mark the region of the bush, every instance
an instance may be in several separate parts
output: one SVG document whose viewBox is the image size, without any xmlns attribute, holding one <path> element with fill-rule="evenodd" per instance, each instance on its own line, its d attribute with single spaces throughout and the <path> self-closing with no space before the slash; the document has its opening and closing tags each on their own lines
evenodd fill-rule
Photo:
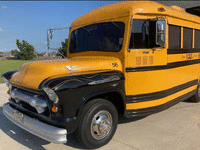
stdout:
<svg viewBox="0 0 200 150">
<path fill-rule="evenodd" d="M 14 55 L 16 58 L 24 60 L 31 60 L 36 57 L 36 55 L 35 48 L 24 40 L 21 41 L 23 42 L 19 42 L 19 39 L 17 39 L 16 42 L 17 48 L 18 46 L 19 51 L 16 49 L 11 51 L 12 55 Z"/>
<path fill-rule="evenodd" d="M 67 57 L 67 49 L 68 49 L 68 39 L 65 39 L 65 42 L 62 41 L 61 44 L 63 46 L 58 49 L 59 53 L 57 53 L 58 56 L 62 56 L 64 58 L 64 56 Z M 60 54 L 60 53 L 62 53 Z M 62 54 L 62 55 L 61 55 Z"/>
</svg>

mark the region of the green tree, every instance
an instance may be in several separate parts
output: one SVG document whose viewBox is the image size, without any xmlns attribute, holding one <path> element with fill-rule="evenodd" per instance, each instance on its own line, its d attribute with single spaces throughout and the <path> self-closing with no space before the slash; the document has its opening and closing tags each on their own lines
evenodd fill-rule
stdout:
<svg viewBox="0 0 200 150">
<path fill-rule="evenodd" d="M 11 50 L 11 54 L 16 57 L 18 54 L 18 50 L 16 48 L 15 50 Z"/>
<path fill-rule="evenodd" d="M 16 52 L 15 49 L 13 53 L 16 55 L 13 55 L 17 58 L 24 60 L 30 60 L 36 57 L 35 52 L 35 48 L 24 40 L 21 41 L 23 42 L 19 42 L 19 39 L 17 39 L 16 42 L 17 48 L 18 46 L 19 51 Z"/>
<path fill-rule="evenodd" d="M 62 56 L 64 58 L 64 56 L 67 57 L 67 49 L 68 49 L 68 39 L 65 39 L 64 43 L 63 41 L 61 42 L 62 47 L 60 47 L 58 50 L 59 52 L 57 53 L 58 56 Z M 60 54 L 60 53 L 62 53 Z M 61 55 L 61 54 L 63 54 Z"/>
</svg>

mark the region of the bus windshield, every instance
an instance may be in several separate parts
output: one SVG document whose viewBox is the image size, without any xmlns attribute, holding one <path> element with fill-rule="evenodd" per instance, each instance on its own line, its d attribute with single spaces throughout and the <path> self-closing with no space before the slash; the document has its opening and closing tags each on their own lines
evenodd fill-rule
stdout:
<svg viewBox="0 0 200 150">
<path fill-rule="evenodd" d="M 121 50 L 123 44 L 124 32 L 125 28 L 125 24 L 122 22 L 114 22 L 110 21 L 110 22 L 94 24 L 86 26 L 83 27 L 83 26 L 78 29 L 74 30 L 71 34 L 70 45 L 69 52 L 71 53 L 75 53 L 89 51 L 100 51 L 117 52 Z"/>
</svg>

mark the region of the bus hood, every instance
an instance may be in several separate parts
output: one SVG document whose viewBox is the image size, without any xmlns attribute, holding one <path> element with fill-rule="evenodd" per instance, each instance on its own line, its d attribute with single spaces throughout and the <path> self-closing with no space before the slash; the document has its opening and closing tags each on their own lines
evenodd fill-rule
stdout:
<svg viewBox="0 0 200 150">
<path fill-rule="evenodd" d="M 17 85 L 32 89 L 38 90 L 38 88 L 41 82 L 48 78 L 53 78 L 53 76 L 59 77 L 66 76 L 76 74 L 90 74 L 98 72 L 103 72 L 115 70 L 118 71 L 122 71 L 122 66 L 120 60 L 116 58 L 112 57 L 106 57 L 94 56 L 92 57 L 77 57 L 69 59 L 53 60 L 43 61 L 39 61 L 27 63 L 22 65 L 19 71 L 20 72 L 17 72 L 11 77 L 10 82 Z"/>
</svg>

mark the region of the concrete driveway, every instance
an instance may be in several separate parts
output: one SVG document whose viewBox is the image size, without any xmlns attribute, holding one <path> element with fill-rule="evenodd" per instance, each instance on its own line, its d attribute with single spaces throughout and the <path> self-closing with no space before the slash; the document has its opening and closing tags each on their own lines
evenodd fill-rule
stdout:
<svg viewBox="0 0 200 150">
<path fill-rule="evenodd" d="M 119 122 L 117 130 L 112 140 L 105 146 L 98 149 L 101 150 L 200 150 L 200 103 L 181 102 L 171 108 L 156 114 L 141 118 L 133 118 L 129 119 L 123 118 L 119 118 Z M 0 150 L 25 150 L 29 149 L 40 150 L 59 150 L 63 149 L 67 150 L 76 149 L 84 149 L 75 139 L 74 135 L 68 136 L 68 142 L 65 144 L 56 144 L 48 142 L 33 135 L 15 125 L 5 117 L 2 112 L 2 105 L 8 100 L 8 95 L 6 94 L 7 88 L 5 84 L 0 84 Z"/>
</svg>

